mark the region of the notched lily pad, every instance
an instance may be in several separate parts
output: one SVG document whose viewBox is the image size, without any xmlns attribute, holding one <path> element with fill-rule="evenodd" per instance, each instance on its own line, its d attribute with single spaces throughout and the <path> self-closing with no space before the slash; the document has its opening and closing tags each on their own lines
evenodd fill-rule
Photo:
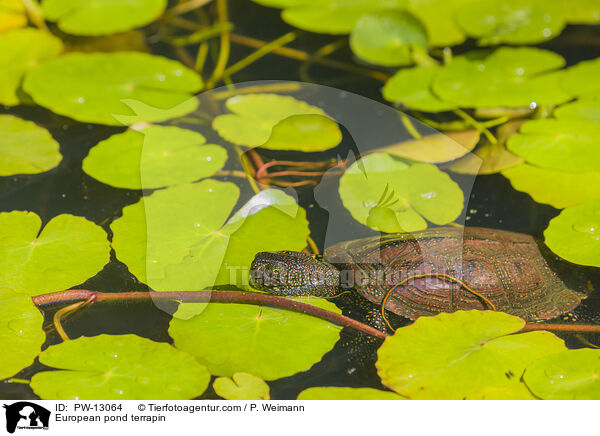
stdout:
<svg viewBox="0 0 600 436">
<path fill-rule="evenodd" d="M 65 214 L 54 217 L 42 228 L 41 219 L 35 213 L 19 211 L 0 213 L 0 264 L 4 272 L 0 276 L 0 287 L 5 287 L 31 295 L 64 290 L 81 283 L 98 273 L 109 260 L 110 248 L 106 234 L 102 228 L 84 218 Z"/>
<path fill-rule="evenodd" d="M 396 393 L 370 388 L 331 387 L 312 387 L 301 392 L 296 400 L 403 400 L 406 399 Z"/>
<path fill-rule="evenodd" d="M 230 377 L 237 372 L 245 372 L 253 374 L 265 380 L 271 380 L 292 375 L 308 369 L 333 347 L 338 339 L 341 328 L 322 319 L 291 311 L 260 306 L 210 302 L 202 313 L 188 320 L 179 319 L 176 314 L 170 324 L 169 332 L 177 348 L 190 352 L 215 375 Z M 186 304 L 181 304 L 179 310 L 185 310 Z"/>
<path fill-rule="evenodd" d="M 377 369 L 383 384 L 405 397 L 412 399 L 463 399 L 488 387 L 502 387 L 519 380 L 526 368 L 539 358 L 566 350 L 562 340 L 548 332 L 532 332 L 513 335 L 526 324 L 522 319 L 501 312 L 483 311 L 458 311 L 452 314 L 442 313 L 433 317 L 421 317 L 410 326 L 398 329 L 392 337 L 387 338 L 378 351 Z"/>
<path fill-rule="evenodd" d="M 2 322 L 0 326 L 0 348 L 5 357 L 0 362 L 0 380 L 12 376 L 24 368 L 32 364 L 35 358 L 40 352 L 46 338 L 43 329 L 43 323 L 44 317 L 34 305 L 30 297 L 24 294 L 17 293 L 5 288 L 0 288 L 0 318 Z"/>
<path fill-rule="evenodd" d="M 444 173 L 433 165 L 421 163 L 410 163 L 385 153 L 373 153 L 354 163 L 341 178 L 339 192 L 344 205 L 356 220 L 374 229 L 389 233 L 405 231 L 415 231 L 427 228 L 426 219 L 438 225 L 446 224 L 458 218 L 463 207 L 463 194 L 459 186 Z"/>
<path fill-rule="evenodd" d="M 59 151 L 59 145 L 52 137 L 48 131 L 32 122 L 20 119 L 11 115 L 0 115 L 0 135 L 3 139 L 0 143 L 0 176 L 8 176 L 18 174 L 33 174 L 45 172 L 57 166 L 62 161 L 62 156 Z"/>
<path fill-rule="evenodd" d="M 46 20 L 57 22 L 58 27 L 64 32 L 77 35 L 102 35 L 122 32 L 151 23 L 161 15 L 167 6 L 167 0 L 147 0 L 125 1 L 103 0 L 42 0 L 41 7 Z"/>
<path fill-rule="evenodd" d="M 551 220 L 544 234 L 546 245 L 556 254 L 564 259 L 577 264 L 600 267 L 600 200 L 596 199 L 564 209 L 559 215 Z"/>
<path fill-rule="evenodd" d="M 217 378 L 213 383 L 213 388 L 218 395 L 223 398 L 229 400 L 270 400 L 270 390 L 268 384 L 260 378 L 248 373 L 234 373 L 232 378 L 222 377 Z"/>
<path fill-rule="evenodd" d="M 83 171 L 101 182 L 120 188 L 135 189 L 152 189 L 196 180 L 210 176 L 223 167 L 227 158 L 227 150 L 217 145 L 206 145 L 204 136 L 193 131 L 175 127 L 151 126 L 137 130 L 129 130 L 123 133 L 114 135 L 93 147 L 83 162 Z"/>
<path fill-rule="evenodd" d="M 165 343 L 159 343 L 132 334 L 115 336 L 103 335 L 92 337 L 83 337 L 51 346 L 40 354 L 40 362 L 59 371 L 42 371 L 32 377 L 31 386 L 35 393 L 43 399 L 64 400 L 122 400 L 163 399 L 182 400 L 191 399 L 202 394 L 208 386 L 210 375 L 206 368 L 197 362 L 194 357 Z"/>
<path fill-rule="evenodd" d="M 34 68 L 26 75 L 23 86 L 36 103 L 49 109 L 58 114 L 70 117 L 78 121 L 114 125 L 120 125 L 124 122 L 134 123 L 139 121 L 156 122 L 162 121 L 194 111 L 198 103 L 191 95 L 202 88 L 202 81 L 199 75 L 180 63 L 163 57 L 137 52 L 118 52 L 114 53 L 71 53 Z M 117 119 L 119 115 L 131 115 L 132 110 L 123 100 L 136 100 L 157 109 L 134 117 L 129 120 Z"/>
</svg>

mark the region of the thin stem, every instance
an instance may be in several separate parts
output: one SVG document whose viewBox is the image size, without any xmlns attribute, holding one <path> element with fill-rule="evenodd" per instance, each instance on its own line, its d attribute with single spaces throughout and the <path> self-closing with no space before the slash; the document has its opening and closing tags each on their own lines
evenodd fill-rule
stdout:
<svg viewBox="0 0 600 436">
<path fill-rule="evenodd" d="M 232 23 L 227 22 L 225 23 L 220 23 L 220 22 L 212 26 L 182 37 L 175 37 L 168 40 L 168 42 L 178 47 L 183 47 L 189 45 L 196 44 L 202 42 L 220 35 L 224 32 L 230 31 L 233 27 Z"/>
<path fill-rule="evenodd" d="M 22 0 L 27 12 L 28 17 L 31 22 L 39 29 L 43 31 L 47 32 L 49 31 L 44 20 L 44 16 L 39 3 L 35 0 Z"/>
<path fill-rule="evenodd" d="M 248 174 L 243 171 L 235 170 L 221 170 L 214 174 L 213 176 L 222 177 L 229 177 L 227 176 L 242 178 L 246 179 Z"/>
<path fill-rule="evenodd" d="M 317 246 L 313 239 L 309 236 L 308 235 L 307 240 L 308 244 L 313 254 L 318 256 L 320 254 Z"/>
<path fill-rule="evenodd" d="M 56 330 L 59 335 L 64 342 L 70 340 L 67 334 L 62 325 L 62 319 L 68 315 L 78 310 L 94 301 L 95 296 L 90 296 L 88 299 L 72 304 L 61 309 L 56 312 L 53 318 L 53 323 Z"/>
<path fill-rule="evenodd" d="M 251 187 L 256 194 L 260 193 L 261 190 L 255 180 L 254 180 L 252 167 L 247 157 L 239 146 L 235 145 L 234 148 L 240 160 L 242 166 L 246 175 L 246 177 Z"/>
<path fill-rule="evenodd" d="M 209 3 L 212 0 L 189 0 L 189 1 L 181 3 L 175 6 L 168 11 L 168 14 L 175 16 L 184 14 L 193 10 L 201 7 Z"/>
<path fill-rule="evenodd" d="M 473 127 L 483 133 L 492 144 L 496 144 L 497 140 L 493 134 L 481 123 L 477 120 L 472 117 L 467 113 L 461 109 L 454 109 L 453 112 L 468 123 Z"/>
<path fill-rule="evenodd" d="M 417 130 L 407 115 L 403 113 L 400 113 L 400 115 L 402 123 L 407 130 L 411 135 L 413 138 L 418 139 L 422 138 L 422 136 Z"/>
<path fill-rule="evenodd" d="M 212 89 L 216 83 L 222 76 L 229 59 L 230 49 L 230 34 L 229 30 L 226 30 L 221 33 L 220 48 L 215 68 L 210 79 L 208 81 L 205 88 L 207 90 Z M 217 0 L 218 19 L 220 24 L 225 25 L 228 21 L 227 0 Z"/>
<path fill-rule="evenodd" d="M 7 380 L 6 381 L 6 382 L 11 383 L 28 384 L 30 384 L 30 380 L 23 379 L 19 378 L 11 378 Z"/>
</svg>

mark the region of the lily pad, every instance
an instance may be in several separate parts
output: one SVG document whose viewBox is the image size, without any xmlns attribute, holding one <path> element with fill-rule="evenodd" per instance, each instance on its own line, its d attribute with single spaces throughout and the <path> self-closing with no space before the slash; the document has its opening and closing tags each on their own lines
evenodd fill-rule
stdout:
<svg viewBox="0 0 600 436">
<path fill-rule="evenodd" d="M 600 123 L 580 120 L 567 120 L 541 119 L 526 122 L 521 127 L 519 133 L 508 140 L 507 146 L 510 151 L 524 158 L 529 163 L 547 168 L 576 172 L 600 170 L 600 148 L 598 144 L 600 140 Z"/>
<path fill-rule="evenodd" d="M 354 163 L 341 178 L 339 192 L 344 205 L 356 220 L 376 230 L 386 232 L 415 231 L 427 228 L 426 219 L 438 225 L 446 224 L 456 219 L 462 211 L 464 196 L 459 186 L 444 173 L 433 165 L 421 163 L 410 163 L 385 153 L 373 153 Z"/>
<path fill-rule="evenodd" d="M 20 99 L 18 93 L 24 74 L 39 63 L 45 61 L 58 55 L 63 49 L 62 41 L 48 32 L 43 32 L 32 28 L 14 29 L 0 35 L 0 104 L 11 106 L 20 104 Z"/>
<path fill-rule="evenodd" d="M 572 0 L 564 2 L 564 12 L 567 22 L 571 24 L 595 24 L 600 22 L 600 4 L 595 0 Z"/>
<path fill-rule="evenodd" d="M 2 322 L 0 329 L 0 347 L 4 355 L 8 357 L 0 360 L 0 380 L 12 376 L 24 368 L 32 364 L 35 358 L 41 352 L 41 347 L 45 341 L 45 335 L 43 329 L 43 323 L 44 317 L 34 305 L 29 296 L 17 293 L 5 288 L 0 288 L 0 318 Z"/>
<path fill-rule="evenodd" d="M 400 70 L 387 81 L 383 89 L 383 95 L 386 100 L 397 103 L 400 103 L 412 109 L 430 112 L 438 112 L 451 110 L 458 107 L 453 103 L 442 100 L 433 93 L 431 88 L 434 78 L 441 67 L 437 65 L 409 68 Z"/>
<path fill-rule="evenodd" d="M 213 387 L 217 395 L 225 399 L 232 400 L 270 400 L 270 390 L 268 385 L 260 378 L 248 373 L 234 373 L 232 378 L 222 377 L 217 378 L 213 383 Z"/>
<path fill-rule="evenodd" d="M 0 33 L 9 30 L 26 26 L 27 20 L 26 10 L 22 0 L 0 0 Z"/>
<path fill-rule="evenodd" d="M 545 400 L 600 400 L 600 349 L 578 349 L 576 350 L 568 350 L 554 355 L 548 356 L 535 362 L 526 369 L 524 376 L 524 381 L 534 394 Z"/>
<path fill-rule="evenodd" d="M 592 60 L 579 62 L 579 63 L 566 69 L 562 77 L 561 85 L 566 91 L 575 95 L 584 97 L 595 96 L 600 96 L 600 84 L 597 79 L 600 75 L 600 57 Z"/>
<path fill-rule="evenodd" d="M 169 332 L 177 348 L 190 352 L 215 375 L 230 377 L 237 372 L 245 372 L 253 374 L 265 380 L 271 380 L 292 375 L 308 369 L 333 347 L 339 338 L 340 327 L 321 319 L 304 314 L 280 309 L 250 305 L 211 302 L 202 313 L 188 320 L 179 319 L 176 314 L 170 324 Z"/>
<path fill-rule="evenodd" d="M 406 399 L 395 393 L 371 388 L 330 387 L 313 387 L 300 392 L 297 400 L 402 400 Z"/>
<path fill-rule="evenodd" d="M 427 30 L 430 45 L 440 47 L 457 45 L 461 43 L 466 39 L 466 35 L 456 22 L 455 16 L 457 11 L 462 5 L 470 3 L 472 0 L 411 0 L 409 10 L 415 14 L 423 23 Z"/>
<path fill-rule="evenodd" d="M 447 162 L 463 156 L 474 149 L 479 141 L 480 136 L 480 132 L 476 130 L 469 130 L 465 131 L 452 132 L 429 135 L 415 140 L 405 141 L 387 146 L 377 149 L 378 152 L 385 152 L 395 156 L 418 161 L 432 163 L 436 163 Z"/>
<path fill-rule="evenodd" d="M 0 214 L 0 268 L 3 272 L 0 276 L 0 287 L 6 287 L 30 295 L 38 295 L 44 293 L 64 290 L 81 283 L 98 273 L 109 260 L 110 248 L 106 234 L 102 228 L 84 218 L 65 214 L 54 217 L 43 228 L 40 217 L 31 212 L 15 211 Z"/>
<path fill-rule="evenodd" d="M 387 11 L 362 15 L 357 21 L 350 36 L 350 46 L 355 55 L 368 62 L 379 65 L 388 66 L 397 66 L 413 64 L 412 51 L 414 47 L 426 48 L 428 43 L 425 27 L 414 15 L 405 11 Z"/>
<path fill-rule="evenodd" d="M 135 130 L 129 130 L 120 134 L 116 134 L 97 144 L 83 161 L 83 171 L 101 182 L 120 188 L 135 189 L 152 189 L 196 180 L 210 176 L 223 167 L 227 158 L 227 150 L 217 145 L 206 145 L 204 136 L 196 132 L 175 127 L 153 126 Z"/>
<path fill-rule="evenodd" d="M 509 384 L 498 387 L 487 387 L 476 393 L 470 395 L 465 398 L 468 400 L 538 400 L 538 398 L 533 395 L 524 383 L 517 380 Z"/>
<path fill-rule="evenodd" d="M 563 9 L 558 2 L 554 3 L 543 0 L 478 0 L 464 6 L 458 10 L 456 17 L 459 24 L 470 37 L 478 38 L 481 45 L 493 45 L 502 43 L 515 44 L 530 44 L 539 43 L 557 36 L 561 32 L 565 25 Z"/>
<path fill-rule="evenodd" d="M 502 175 L 509 179 L 514 189 L 527 193 L 538 203 L 548 204 L 558 209 L 576 205 L 591 199 L 600 199 L 600 172 L 588 172 L 574 173 L 537 167 L 525 163 L 502 171 Z"/>
<path fill-rule="evenodd" d="M 600 267 L 600 200 L 596 199 L 564 209 L 559 215 L 551 220 L 544 234 L 546 245 L 556 254 L 564 259 L 577 264 Z"/>
<path fill-rule="evenodd" d="M 559 83 L 562 75 L 550 72 L 563 66 L 565 62 L 562 57 L 552 52 L 528 47 L 515 48 L 503 47 L 494 51 L 478 50 L 456 57 L 439 71 L 433 82 L 433 91 L 440 98 L 462 107 L 526 107 L 536 104 L 560 104 L 570 99 L 571 95 L 560 88 Z"/>
<path fill-rule="evenodd" d="M 600 123 L 600 100 L 580 100 L 560 106 L 554 110 L 553 115 L 555 118 L 563 120 L 585 120 Z"/>
<path fill-rule="evenodd" d="M 240 190 L 232 183 L 216 181 L 209 179 L 193 184 L 183 184 L 158 191 L 134 204 L 123 208 L 123 216 L 112 223 L 113 245 L 118 259 L 125 263 L 136 277 L 156 291 L 199 290 L 216 285 L 233 284 L 241 287 L 247 284 L 242 276 L 251 263 L 256 253 L 261 251 L 300 250 L 306 246 L 306 240 L 309 232 L 304 210 L 297 205 L 294 199 L 277 190 L 266 190 L 257 195 L 227 220 L 238 200 Z"/>
<path fill-rule="evenodd" d="M 31 386 L 35 393 L 43 399 L 64 400 L 122 400 L 163 399 L 180 400 L 191 399 L 202 394 L 208 386 L 210 375 L 206 368 L 198 363 L 191 355 L 175 348 L 168 344 L 155 342 L 135 335 L 128 334 L 119 336 L 103 335 L 92 337 L 83 337 L 51 346 L 39 355 L 39 360 L 45 365 L 60 369 L 59 371 L 43 371 L 35 374 L 31 380 Z"/>
<path fill-rule="evenodd" d="M 167 0 L 146 0 L 126 1 L 104 0 L 43 0 L 41 6 L 46 19 L 57 23 L 59 29 L 66 33 L 78 35 L 101 35 L 122 32 L 151 23 L 163 13 L 167 5 Z"/>
<path fill-rule="evenodd" d="M 398 329 L 392 337 L 387 338 L 378 351 L 377 369 L 383 384 L 405 397 L 412 399 L 463 399 L 487 387 L 500 387 L 505 386 L 520 378 L 526 367 L 536 360 L 547 355 L 561 352 L 566 349 L 562 340 L 548 332 L 532 332 L 513 335 L 526 324 L 522 319 L 501 312 L 485 311 L 459 311 L 452 314 L 442 313 L 433 317 L 421 317 L 410 326 Z"/>
<path fill-rule="evenodd" d="M 11 115 L 0 115 L 0 135 L 3 139 L 0 143 L 0 176 L 8 176 L 18 174 L 33 174 L 45 172 L 57 166 L 62 161 L 62 156 L 59 151 L 59 145 L 52 137 L 48 131 L 32 122 L 23 120 Z"/>
<path fill-rule="evenodd" d="M 341 139 L 341 133 L 338 126 L 328 118 L 322 109 L 291 97 L 274 94 L 250 94 L 231 97 L 226 101 L 226 107 L 233 113 L 216 116 L 211 125 L 223 138 L 235 144 L 251 147 L 264 146 L 271 149 L 275 148 L 287 150 L 296 149 L 303 151 L 319 151 L 327 149 L 338 144 Z M 323 139 L 318 139 L 319 134 L 323 134 Z M 304 135 L 308 135 L 305 142 Z M 305 115 L 317 115 L 311 117 Z"/>
<path fill-rule="evenodd" d="M 158 122 L 193 111 L 197 107 L 198 101 L 190 95 L 202 88 L 202 81 L 198 74 L 177 62 L 163 57 L 137 52 L 119 52 L 115 53 L 71 53 L 34 68 L 26 75 L 23 86 L 36 103 L 49 109 L 56 113 L 67 116 L 79 121 L 113 125 L 123 124 L 115 118 L 119 115 L 130 115 L 132 111 L 122 100 L 138 100 L 143 103 L 162 110 L 145 113 L 146 117 L 135 116 L 130 122 L 144 121 Z M 175 108 L 179 108 L 176 112 L 165 110 Z"/>
</svg>

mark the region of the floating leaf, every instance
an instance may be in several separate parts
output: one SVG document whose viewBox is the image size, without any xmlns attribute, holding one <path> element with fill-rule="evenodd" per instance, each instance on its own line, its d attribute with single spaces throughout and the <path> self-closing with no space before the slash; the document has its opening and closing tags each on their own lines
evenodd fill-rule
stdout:
<svg viewBox="0 0 600 436">
<path fill-rule="evenodd" d="M 103 0 L 43 0 L 41 6 L 46 19 L 57 22 L 58 27 L 64 32 L 77 35 L 101 35 L 122 32 L 151 23 L 163 13 L 167 5 L 167 0 L 147 0 L 125 1 Z"/>
<path fill-rule="evenodd" d="M 441 67 L 434 65 L 433 66 L 409 68 L 400 70 L 387 81 L 383 89 L 383 95 L 386 100 L 402 104 L 410 108 L 422 111 L 433 112 L 437 112 L 451 110 L 457 107 L 454 103 L 444 101 L 440 99 L 433 93 L 431 88 L 434 78 Z"/>
<path fill-rule="evenodd" d="M 413 64 L 412 51 L 414 47 L 427 48 L 427 33 L 422 23 L 411 14 L 405 11 L 387 11 L 362 15 L 357 21 L 350 36 L 350 46 L 355 55 L 368 62 L 379 65 L 388 66 L 396 66 Z"/>
<path fill-rule="evenodd" d="M 409 10 L 415 14 L 424 24 L 427 30 L 430 45 L 435 46 L 448 46 L 457 45 L 463 42 L 467 37 L 456 22 L 455 18 L 456 12 L 462 5 L 470 3 L 471 0 L 411 0 Z"/>
<path fill-rule="evenodd" d="M 553 114 L 555 118 L 562 120 L 585 120 L 600 123 L 600 100 L 580 100 L 560 106 L 554 110 Z"/>
<path fill-rule="evenodd" d="M 12 376 L 24 368 L 32 364 L 35 358 L 41 352 L 41 347 L 45 341 L 45 335 L 43 329 L 43 323 L 44 317 L 34 305 L 29 296 L 23 294 L 19 294 L 4 288 L 0 288 L 0 319 L 3 323 L 0 327 L 0 348 L 6 358 L 0 359 L 0 380 Z"/>
<path fill-rule="evenodd" d="M 9 30 L 26 26 L 27 22 L 26 10 L 22 0 L 0 0 L 0 33 Z"/>
<path fill-rule="evenodd" d="M 309 232 L 304 210 L 297 205 L 294 199 L 277 190 L 266 190 L 255 196 L 226 222 L 227 218 L 238 200 L 239 190 L 233 183 L 220 182 L 208 179 L 194 184 L 184 184 L 158 191 L 134 204 L 123 208 L 123 216 L 112 223 L 113 247 L 119 260 L 125 263 L 136 277 L 157 291 L 200 290 L 214 285 L 231 284 L 242 286 L 240 276 L 250 265 L 256 253 L 261 251 L 300 250 L 304 247 Z M 232 273 L 237 281 L 232 282 Z"/>
<path fill-rule="evenodd" d="M 92 177 L 102 182 L 116 187 L 132 189 L 152 189 L 197 180 L 211 175 L 223 167 L 227 158 L 227 150 L 217 145 L 205 145 L 205 137 L 196 132 L 175 127 L 153 126 L 138 130 L 129 130 L 120 134 L 116 134 L 97 144 L 83 161 L 83 170 Z"/>
<path fill-rule="evenodd" d="M 405 141 L 387 146 L 377 149 L 378 152 L 385 152 L 395 156 L 418 161 L 432 163 L 436 163 L 447 162 L 463 156 L 474 149 L 480 138 L 480 132 L 476 130 L 468 130 L 466 131 L 451 132 L 429 135 L 415 140 Z"/>
<path fill-rule="evenodd" d="M 596 0 L 564 0 L 563 5 L 563 11 L 566 21 L 571 24 L 595 24 L 600 22 L 600 3 Z"/>
<path fill-rule="evenodd" d="M 559 215 L 551 220 L 544 234 L 546 245 L 556 254 L 564 259 L 577 264 L 600 267 L 600 200 L 596 199 L 564 209 Z"/>
<path fill-rule="evenodd" d="M 600 140 L 600 123 L 580 120 L 568 120 L 540 119 L 526 122 L 521 127 L 519 133 L 508 140 L 507 146 L 510 151 L 524 158 L 528 162 L 542 167 L 576 172 L 600 170 L 600 148 L 598 144 Z"/>
<path fill-rule="evenodd" d="M 588 97 L 592 95 L 600 96 L 600 83 L 597 79 L 600 75 L 600 57 L 595 59 L 581 62 L 565 70 L 561 82 L 562 87 L 568 92 L 577 96 Z"/>
<path fill-rule="evenodd" d="M 438 225 L 447 224 L 458 217 L 463 207 L 463 193 L 455 182 L 433 165 L 420 163 L 411 164 L 385 153 L 374 153 L 363 158 L 353 164 L 341 178 L 339 192 L 344 205 L 356 220 L 374 229 L 386 232 L 415 231 L 427 228 L 426 219 Z"/>
<path fill-rule="evenodd" d="M 294 149 L 304 151 L 321 151 L 337 145 L 341 139 L 341 132 L 335 122 L 326 117 L 322 109 L 289 96 L 282 96 L 275 94 L 249 94 L 231 97 L 226 101 L 226 106 L 232 113 L 217 116 L 213 121 L 212 127 L 225 139 L 235 144 L 252 147 L 261 146 L 268 148 L 289 150 Z M 324 135 L 321 140 L 318 135 Z"/>
<path fill-rule="evenodd" d="M 8 176 L 16 174 L 34 174 L 47 171 L 57 166 L 62 159 L 59 149 L 59 144 L 55 141 L 47 130 L 38 126 L 32 122 L 23 120 L 10 115 L 0 115 L 0 135 L 3 139 L 0 143 L 0 176 Z"/>
<path fill-rule="evenodd" d="M 24 74 L 38 63 L 56 56 L 62 51 L 63 46 L 60 40 L 49 33 L 30 28 L 12 30 L 0 35 L 0 104 L 12 106 L 20 104 L 18 93 Z"/>
<path fill-rule="evenodd" d="M 552 52 L 533 48 L 515 48 L 501 47 L 492 52 L 484 50 L 475 51 L 456 57 L 439 71 L 433 82 L 433 91 L 437 96 L 446 101 L 452 102 L 462 107 L 527 107 L 534 103 L 538 105 L 543 103 L 558 104 L 569 100 L 572 96 L 559 88 L 559 81 L 562 76 L 558 74 L 542 74 L 561 67 L 565 62 L 562 57 Z"/>
<path fill-rule="evenodd" d="M 31 212 L 13 211 L 0 214 L 0 268 L 3 272 L 0 276 L 0 287 L 7 287 L 31 295 L 37 295 L 48 292 L 64 290 L 81 283 L 93 276 L 109 261 L 110 249 L 106 234 L 102 228 L 84 218 L 65 214 L 54 217 L 41 229 L 41 219 L 35 214 Z"/>
<path fill-rule="evenodd" d="M 562 340 L 547 332 L 532 332 L 513 335 L 526 324 L 522 319 L 501 312 L 485 311 L 459 311 L 452 314 L 442 313 L 436 316 L 418 318 L 412 325 L 398 329 L 392 337 L 387 338 L 378 351 L 377 369 L 383 384 L 409 399 L 462 399 L 478 392 L 487 387 L 501 387 L 520 379 L 526 367 L 536 360 L 547 355 L 560 352 L 566 349 Z"/>
<path fill-rule="evenodd" d="M 260 378 L 248 373 L 234 373 L 232 378 L 222 377 L 217 378 L 213 383 L 213 387 L 217 395 L 225 399 L 232 400 L 270 400 L 269 390 L 269 386 Z"/>
<path fill-rule="evenodd" d="M 59 114 L 67 116 L 79 121 L 115 125 L 121 124 L 115 117 L 119 115 L 129 115 L 132 111 L 122 100 L 138 100 L 143 103 L 162 110 L 147 113 L 145 118 L 135 117 L 130 122 L 144 121 L 157 122 L 187 113 L 195 109 L 198 103 L 191 95 L 202 87 L 201 77 L 178 62 L 161 57 L 138 52 L 118 52 L 116 53 L 71 53 L 34 68 L 26 75 L 23 87 L 32 97 L 35 102 Z M 168 110 L 176 107 L 177 113 Z"/>
<path fill-rule="evenodd" d="M 528 367 L 524 375 L 524 381 L 534 394 L 545 400 L 600 400 L 600 349 L 578 349 L 576 350 L 569 350 L 542 358 Z"/>
<path fill-rule="evenodd" d="M 122 400 L 163 399 L 180 400 L 191 399 L 202 394 L 208 386 L 210 375 L 206 368 L 198 363 L 190 354 L 174 348 L 168 344 L 155 342 L 135 335 L 128 334 L 119 336 L 103 335 L 92 337 L 83 337 L 51 346 L 40 354 L 40 362 L 48 366 L 60 369 L 60 371 L 42 371 L 32 377 L 31 386 L 35 393 L 43 399 L 64 400 Z"/>
<path fill-rule="evenodd" d="M 517 380 L 501 387 L 487 387 L 477 392 L 466 397 L 469 400 L 537 400 L 537 398 L 532 394 L 524 383 Z"/>
<path fill-rule="evenodd" d="M 557 3 L 553 3 L 542 0 L 478 0 L 467 4 L 458 10 L 456 17 L 458 22 L 464 31 L 470 36 L 479 39 L 479 43 L 483 45 L 492 45 L 501 43 L 518 44 L 526 44 L 539 43 L 557 36 L 565 26 L 564 14 L 561 6 Z"/>
<path fill-rule="evenodd" d="M 330 387 L 314 387 L 305 390 L 300 393 L 297 399 L 300 400 L 402 400 L 406 399 L 395 393 L 371 388 Z"/>
<path fill-rule="evenodd" d="M 339 332 L 341 328 L 322 319 L 287 310 L 241 304 L 219 303 L 210 303 L 202 313 L 188 320 L 178 319 L 177 313 L 170 324 L 169 332 L 177 348 L 190 352 L 215 375 L 230 377 L 237 372 L 247 372 L 267 380 L 272 380 L 291 375 L 308 369 L 333 347 L 339 337 Z"/>
<path fill-rule="evenodd" d="M 591 199 L 600 199 L 600 172 L 587 172 L 575 173 L 536 167 L 525 163 L 502 171 L 502 175 L 509 179 L 514 189 L 527 193 L 538 203 L 548 204 L 558 209 L 576 205 Z"/>
</svg>

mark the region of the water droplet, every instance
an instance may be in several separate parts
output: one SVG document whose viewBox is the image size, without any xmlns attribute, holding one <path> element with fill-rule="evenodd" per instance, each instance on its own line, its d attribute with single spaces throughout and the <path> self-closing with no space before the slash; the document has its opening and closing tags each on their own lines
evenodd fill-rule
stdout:
<svg viewBox="0 0 600 436">
<path fill-rule="evenodd" d="M 363 201 L 363 206 L 367 208 L 372 208 L 377 206 L 376 202 L 372 201 Z"/>
<path fill-rule="evenodd" d="M 549 37 L 552 35 L 552 32 L 550 28 L 544 28 L 542 32 L 543 36 L 548 38 Z"/>
<path fill-rule="evenodd" d="M 210 188 L 209 187 L 208 192 L 212 193 L 214 191 L 212 190 L 214 189 Z"/>
<path fill-rule="evenodd" d="M 180 391 L 181 389 L 181 387 L 177 385 L 173 384 L 169 385 L 167 387 L 168 390 L 176 391 Z"/>
<path fill-rule="evenodd" d="M 118 395 L 123 395 L 124 393 L 124 391 L 122 389 L 118 388 L 115 388 L 111 389 L 113 393 L 116 393 Z"/>
<path fill-rule="evenodd" d="M 201 224 L 199 223 L 194 223 L 194 226 L 197 227 L 201 227 Z"/>
<path fill-rule="evenodd" d="M 211 161 L 212 159 L 212 157 L 208 156 L 204 159 L 207 161 Z"/>
<path fill-rule="evenodd" d="M 166 77 L 164 74 L 158 74 L 155 76 L 157 80 L 161 82 L 165 81 Z"/>
<path fill-rule="evenodd" d="M 515 74 L 519 75 L 523 75 L 525 71 L 524 68 L 520 67 L 516 69 L 515 70 Z"/>
<path fill-rule="evenodd" d="M 105 355 L 106 356 L 109 358 L 117 358 L 119 357 L 118 353 L 117 353 L 113 351 L 108 351 L 110 352 L 106 352 Z"/>
<path fill-rule="evenodd" d="M 8 329 L 18 334 L 23 334 L 27 327 L 27 323 L 23 320 L 12 320 L 8 322 Z"/>
<path fill-rule="evenodd" d="M 537 107 L 537 103 L 535 102 L 531 102 L 529 106 L 532 110 L 536 108 Z"/>
<path fill-rule="evenodd" d="M 79 97 L 77 100 L 78 103 L 81 104 L 85 102 L 85 98 L 83 97 Z"/>
<path fill-rule="evenodd" d="M 64 193 L 62 194 L 61 195 L 62 198 L 66 198 L 68 196 Z"/>
<path fill-rule="evenodd" d="M 433 192 L 428 192 L 420 194 L 421 197 L 425 199 L 432 199 L 437 197 L 437 192 L 435 192 L 431 191 Z"/>
<path fill-rule="evenodd" d="M 477 65 L 477 70 L 480 71 L 480 72 L 485 70 L 485 65 L 482 63 L 481 63 Z"/>
<path fill-rule="evenodd" d="M 589 233 L 594 234 L 599 232 L 600 228 L 600 224 L 596 222 L 589 222 L 585 223 L 579 223 L 575 224 L 572 226 L 575 231 L 585 233 Z"/>
<path fill-rule="evenodd" d="M 176 69 L 174 72 L 175 75 L 179 77 L 182 76 L 183 72 L 181 69 Z"/>
</svg>

